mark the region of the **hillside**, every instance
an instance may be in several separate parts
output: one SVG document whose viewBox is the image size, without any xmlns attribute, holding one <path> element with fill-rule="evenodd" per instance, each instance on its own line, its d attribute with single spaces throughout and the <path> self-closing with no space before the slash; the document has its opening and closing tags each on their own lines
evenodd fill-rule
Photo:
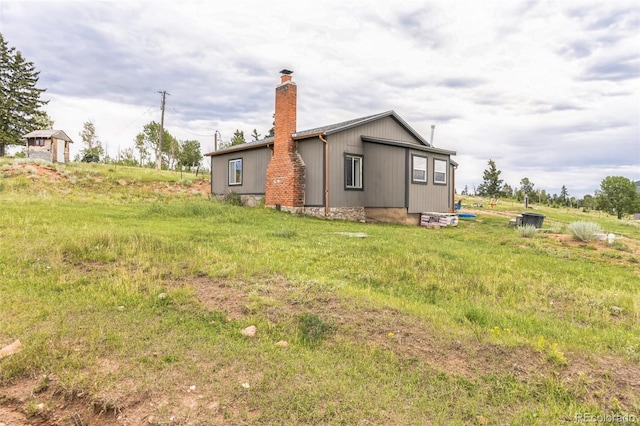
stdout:
<svg viewBox="0 0 640 426">
<path fill-rule="evenodd" d="M 549 231 L 524 239 L 506 225 L 522 208 L 504 201 L 494 208 L 472 208 L 482 200 L 465 200 L 465 211 L 476 213 L 476 220 L 461 220 L 458 227 L 429 230 L 418 227 L 326 221 L 258 208 L 242 208 L 209 199 L 209 181 L 192 175 L 99 165 L 58 166 L 4 161 L 0 181 L 0 349 L 19 339 L 20 351 L 0 358 L 0 424 L 61 425 L 364 424 L 556 424 L 601 417 L 639 421 L 640 413 L 640 238 L 639 225 L 595 213 L 538 208 Z M 615 243 L 573 241 L 565 226 L 576 220 L 594 221 L 617 236 Z"/>
</svg>

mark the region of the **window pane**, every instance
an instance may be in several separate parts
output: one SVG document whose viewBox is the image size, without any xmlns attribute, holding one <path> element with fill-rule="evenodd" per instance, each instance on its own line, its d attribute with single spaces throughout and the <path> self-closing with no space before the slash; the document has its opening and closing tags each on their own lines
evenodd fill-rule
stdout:
<svg viewBox="0 0 640 426">
<path fill-rule="evenodd" d="M 413 169 L 412 172 L 412 180 L 416 182 L 427 182 L 427 157 L 415 156 L 415 154 L 412 158 Z"/>
<path fill-rule="evenodd" d="M 442 160 L 434 160 L 434 182 L 441 183 L 446 183 L 447 177 L 446 178 L 447 168 L 447 162 Z"/>
<path fill-rule="evenodd" d="M 354 160 L 354 164 L 353 168 L 354 172 L 354 187 L 358 188 L 362 188 L 361 181 L 361 159 L 358 157 L 354 157 L 353 160 Z"/>
<path fill-rule="evenodd" d="M 345 155 L 345 188 L 362 188 L 362 157 L 349 155 Z"/>
<path fill-rule="evenodd" d="M 238 159 L 234 160 L 229 160 L 229 185 L 239 184 L 243 183 L 242 182 L 242 159 Z"/>
</svg>

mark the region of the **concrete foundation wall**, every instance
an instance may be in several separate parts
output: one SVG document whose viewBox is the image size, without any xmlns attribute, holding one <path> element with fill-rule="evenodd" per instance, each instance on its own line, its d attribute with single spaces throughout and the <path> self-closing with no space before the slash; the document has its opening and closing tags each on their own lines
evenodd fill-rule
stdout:
<svg viewBox="0 0 640 426">
<path fill-rule="evenodd" d="M 365 208 L 365 213 L 367 221 L 373 221 L 404 224 L 409 225 L 419 225 L 420 221 L 420 213 L 407 213 L 407 208 Z"/>
</svg>

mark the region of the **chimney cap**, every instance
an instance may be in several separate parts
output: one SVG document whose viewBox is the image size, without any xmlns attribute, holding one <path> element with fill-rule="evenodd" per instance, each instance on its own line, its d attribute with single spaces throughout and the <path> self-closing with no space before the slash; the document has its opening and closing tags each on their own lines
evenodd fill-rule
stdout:
<svg viewBox="0 0 640 426">
<path fill-rule="evenodd" d="M 293 73 L 293 71 L 286 69 L 284 69 L 279 72 L 284 75 L 289 75 Z"/>
</svg>

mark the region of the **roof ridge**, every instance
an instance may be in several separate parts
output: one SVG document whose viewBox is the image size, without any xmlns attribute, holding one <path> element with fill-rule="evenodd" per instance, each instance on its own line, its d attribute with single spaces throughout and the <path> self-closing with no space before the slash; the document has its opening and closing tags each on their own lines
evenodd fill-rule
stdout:
<svg viewBox="0 0 640 426">
<path fill-rule="evenodd" d="M 365 122 L 375 118 L 383 117 L 383 116 L 395 114 L 393 110 L 389 110 L 384 112 L 361 117 L 327 125 L 295 132 L 293 136 L 298 136 L 326 131 L 336 131 L 343 128 L 355 125 L 359 123 Z"/>
</svg>

